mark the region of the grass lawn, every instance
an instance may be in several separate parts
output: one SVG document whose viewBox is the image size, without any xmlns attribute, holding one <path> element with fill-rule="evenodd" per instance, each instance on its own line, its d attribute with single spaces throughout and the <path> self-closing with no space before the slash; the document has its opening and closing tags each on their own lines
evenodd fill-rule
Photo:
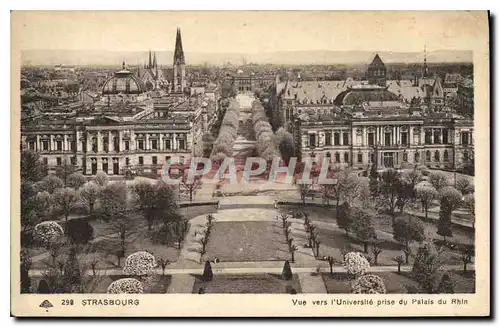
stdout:
<svg viewBox="0 0 500 327">
<path fill-rule="evenodd" d="M 153 244 L 148 232 L 145 220 L 140 220 L 137 224 L 134 231 L 126 237 L 127 246 L 126 247 L 125 257 L 121 259 L 120 266 L 118 266 L 118 261 L 115 254 L 120 247 L 120 240 L 117 234 L 112 234 L 107 237 L 100 238 L 92 243 L 85 246 L 85 247 L 78 256 L 80 264 L 86 265 L 90 268 L 90 264 L 94 259 L 98 261 L 97 266 L 98 269 L 113 268 L 118 268 L 123 267 L 127 256 L 138 251 L 151 251 L 157 260 L 161 258 L 174 262 L 179 258 L 180 250 L 172 244 L 167 245 L 159 244 Z M 51 259 L 47 258 L 33 263 L 33 268 L 45 268 L 49 266 Z M 61 254 L 58 260 L 64 260 L 69 247 L 64 248 L 66 249 L 61 250 Z"/>
<path fill-rule="evenodd" d="M 389 294 L 401 294 L 408 293 L 407 287 L 410 286 L 417 287 L 418 283 L 411 279 L 409 272 L 403 272 L 399 274 L 395 272 L 377 272 L 371 273 L 382 278 Z M 345 273 L 335 273 L 332 275 L 329 273 L 323 273 L 322 276 L 326 288 L 328 293 L 341 293 L 343 294 L 351 292 L 351 285 L 354 281 Z M 449 271 L 447 272 L 455 283 L 455 293 L 475 293 L 475 277 L 474 272 L 467 272 L 465 275 L 463 272 L 453 271 Z M 444 272 L 439 273 L 439 278 L 440 278 Z"/>
<path fill-rule="evenodd" d="M 119 279 L 129 277 L 127 276 L 122 276 L 115 275 L 111 276 L 104 276 L 98 277 L 94 282 L 93 277 L 88 277 L 86 282 L 87 288 L 86 288 L 88 293 L 107 293 L 107 289 L 110 284 L 114 281 Z M 159 294 L 166 293 L 169 286 L 171 282 L 172 277 L 169 275 L 155 275 L 152 280 L 150 293 Z M 37 286 L 42 279 L 45 279 L 42 277 L 37 277 L 35 278 L 31 278 L 32 285 Z"/>
<path fill-rule="evenodd" d="M 154 275 L 153 278 L 150 291 L 147 293 L 156 294 L 162 294 L 166 293 L 169 286 L 171 282 L 172 277 L 169 275 Z M 107 288 L 112 282 L 121 278 L 126 278 L 129 276 L 104 276 L 98 284 L 96 288 L 93 293 L 107 293 Z"/>
<path fill-rule="evenodd" d="M 291 256 L 288 250 L 288 246 L 285 242 L 285 237 L 282 228 L 281 223 L 277 221 L 270 222 L 260 221 L 245 221 L 241 222 L 215 222 L 207 245 L 205 257 L 210 260 L 216 257 L 222 262 L 235 261 L 265 261 L 290 260 Z"/>
<path fill-rule="evenodd" d="M 310 207 L 294 206 L 281 207 L 281 212 L 298 211 L 307 212 L 310 218 L 316 226 L 321 244 L 320 251 L 320 256 L 327 256 L 331 255 L 339 261 L 341 260 L 341 251 L 347 245 L 351 246 L 355 251 L 363 252 L 363 244 L 357 240 L 355 236 L 352 232 L 347 236 L 344 230 L 339 229 L 336 224 L 335 215 L 335 208 Z M 378 259 L 378 265 L 395 265 L 393 259 L 402 254 L 401 245 L 393 239 L 392 230 L 392 221 L 390 216 L 382 214 L 377 214 L 373 220 L 373 224 L 377 232 L 377 245 L 383 250 Z M 474 245 L 474 232 L 465 229 L 453 227 L 453 237 L 447 238 L 447 241 L 452 243 L 456 246 L 455 249 L 445 248 L 443 251 L 444 264 L 453 265 L 458 265 L 462 263 L 461 258 L 461 253 L 459 248 L 464 245 Z M 429 222 L 422 222 L 426 231 L 426 235 L 432 235 L 437 245 L 442 245 L 442 237 L 436 234 L 437 228 L 436 224 Z M 369 246 L 369 255 L 373 257 L 371 250 L 372 246 Z M 418 244 L 413 244 L 412 248 L 416 250 Z M 420 219 L 417 217 L 412 217 L 412 219 Z M 409 219 L 407 215 L 403 218 Z"/>
<path fill-rule="evenodd" d="M 201 280 L 200 276 L 195 276 L 195 282 L 193 288 L 193 293 L 198 293 L 200 288 L 203 287 L 206 293 L 232 293 L 241 294 L 245 293 L 262 294 L 273 294 L 288 293 L 287 288 L 293 287 L 298 293 L 301 293 L 300 283 L 297 275 L 293 275 L 292 280 L 283 280 L 280 275 L 274 274 L 242 274 L 240 275 L 214 275 L 212 281 L 205 281 Z"/>
</svg>

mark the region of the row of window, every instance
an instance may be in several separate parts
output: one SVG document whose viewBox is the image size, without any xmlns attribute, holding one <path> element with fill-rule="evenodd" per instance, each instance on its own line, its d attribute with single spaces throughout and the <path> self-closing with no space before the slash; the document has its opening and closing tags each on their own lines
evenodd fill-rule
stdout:
<svg viewBox="0 0 500 327">
<path fill-rule="evenodd" d="M 426 162 L 441 162 L 441 153 L 437 149 L 433 154 L 430 150 L 426 150 Z M 442 162 L 450 162 L 450 156 L 448 150 L 444 150 L 443 155 Z M 416 164 L 420 161 L 420 152 L 415 152 L 413 156 L 413 160 Z M 341 157 L 339 152 L 335 152 L 333 158 L 335 163 L 340 163 L 340 159 Z M 363 163 L 363 153 L 359 152 L 357 155 L 357 163 Z M 406 163 L 408 160 L 408 153 L 403 151 L 402 156 L 402 161 Z M 349 153 L 344 151 L 344 162 L 349 164 Z M 371 153 L 369 157 L 369 163 L 375 162 L 375 153 Z M 464 152 L 463 157 L 464 162 L 469 160 L 469 156 L 468 152 Z M 331 158 L 331 153 L 327 151 L 326 156 L 327 158 Z"/>
<path fill-rule="evenodd" d="M 433 134 L 430 130 L 425 132 L 425 145 L 436 144 L 450 144 L 450 140 L 447 133 L 443 133 L 439 130 L 435 130 Z M 342 145 L 349 145 L 349 133 L 337 133 L 333 133 L 333 146 L 340 146 L 340 139 L 342 134 Z M 472 144 L 470 132 L 461 132 L 461 145 L 468 145 Z M 393 134 L 389 132 L 390 133 L 384 133 L 384 146 L 395 145 Z M 400 143 L 404 146 L 409 144 L 408 132 L 400 132 Z M 317 141 L 316 134 L 309 134 L 309 147 L 317 147 Z M 325 146 L 332 146 L 332 132 L 325 132 Z M 375 133 L 368 133 L 368 146 L 375 146 Z"/>
<path fill-rule="evenodd" d="M 57 157 L 56 160 L 56 165 L 60 167 L 63 163 L 63 158 L 61 157 Z M 158 157 L 156 156 L 152 156 L 151 159 L 153 165 L 157 165 L 158 163 Z M 144 157 L 140 156 L 138 158 L 138 164 L 140 165 L 144 165 Z M 70 161 L 72 165 L 76 165 L 76 157 L 71 157 Z M 171 156 L 165 156 L 165 161 L 167 164 L 171 158 Z M 44 164 L 48 164 L 48 158 L 44 157 L 42 160 Z M 125 158 L 125 164 L 128 165 L 130 164 L 130 158 Z M 183 161 L 183 157 L 179 157 L 179 163 L 183 164 L 184 160 Z M 107 165 L 107 161 L 103 161 L 103 165 Z"/>
<path fill-rule="evenodd" d="M 166 138 L 163 142 L 163 150 L 172 150 L 172 140 Z M 48 140 L 42 140 L 41 143 L 41 151 L 50 151 L 50 145 Z M 150 140 L 149 145 L 149 149 L 154 150 L 158 150 L 159 140 Z M 178 149 L 182 151 L 182 150 L 186 150 L 186 142 L 182 138 L 177 140 Z M 136 148 L 140 150 L 145 150 L 145 140 L 136 140 Z M 121 151 L 118 138 L 113 139 L 113 150 L 117 152 Z M 93 152 L 98 152 L 98 146 L 97 139 L 93 138 L 92 141 L 91 148 Z M 55 151 L 63 151 L 62 141 L 55 141 Z M 36 150 L 36 141 L 28 141 L 28 148 L 31 150 Z M 108 152 L 109 146 L 107 140 L 103 140 L 103 146 L 104 152 Z M 130 148 L 130 141 L 126 140 L 124 143 L 124 150 L 129 152 Z M 76 151 L 76 142 L 72 141 L 70 144 L 70 151 Z M 84 140 L 82 143 L 82 148 L 84 152 L 87 152 L 87 145 Z"/>
</svg>

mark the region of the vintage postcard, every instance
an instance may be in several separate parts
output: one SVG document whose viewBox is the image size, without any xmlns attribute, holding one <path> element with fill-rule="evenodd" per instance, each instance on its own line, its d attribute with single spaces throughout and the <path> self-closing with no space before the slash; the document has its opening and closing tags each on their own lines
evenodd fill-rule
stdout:
<svg viewBox="0 0 500 327">
<path fill-rule="evenodd" d="M 195 11 L 119 12 L 12 11 L 12 119 L 11 312 L 15 317 L 94 316 L 194 317 L 199 316 L 325 316 L 490 316 L 489 17 L 487 12 L 365 12 Z"/>
</svg>

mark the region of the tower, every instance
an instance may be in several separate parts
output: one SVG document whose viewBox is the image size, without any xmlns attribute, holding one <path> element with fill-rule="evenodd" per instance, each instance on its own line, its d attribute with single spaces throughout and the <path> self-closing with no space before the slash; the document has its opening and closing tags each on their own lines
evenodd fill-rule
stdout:
<svg viewBox="0 0 500 327">
<path fill-rule="evenodd" d="M 149 50 L 149 58 L 148 67 L 149 69 L 152 68 L 152 63 L 151 50 Z"/>
<path fill-rule="evenodd" d="M 385 65 L 378 54 L 376 54 L 373 60 L 369 66 L 368 65 L 367 74 L 368 83 L 374 85 L 383 86 L 381 87 L 386 87 L 386 67 Z"/>
<path fill-rule="evenodd" d="M 179 28 L 177 28 L 177 31 L 173 63 L 174 76 L 173 81 L 173 92 L 183 92 L 186 86 L 185 65 L 185 61 L 183 49 L 182 47 L 181 32 Z"/>
<path fill-rule="evenodd" d="M 426 51 L 426 47 L 424 44 L 424 61 L 423 68 L 422 77 L 425 78 L 429 77 L 428 66 L 427 67 Z"/>
</svg>

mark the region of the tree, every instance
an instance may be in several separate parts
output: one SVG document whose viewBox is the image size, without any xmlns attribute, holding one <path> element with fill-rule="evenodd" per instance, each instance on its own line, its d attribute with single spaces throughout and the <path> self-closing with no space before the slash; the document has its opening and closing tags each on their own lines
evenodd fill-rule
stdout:
<svg viewBox="0 0 500 327">
<path fill-rule="evenodd" d="M 330 269 L 330 273 L 333 274 L 333 265 L 334 265 L 336 261 L 332 256 L 328 256 L 327 259 Z"/>
<path fill-rule="evenodd" d="M 380 180 L 380 184 L 379 189 L 385 204 L 392 218 L 393 225 L 395 221 L 395 210 L 397 206 L 397 201 L 399 192 L 401 188 L 401 178 L 400 173 L 393 169 L 388 169 L 381 174 Z"/>
<path fill-rule="evenodd" d="M 312 188 L 312 184 L 306 183 L 301 183 L 300 181 L 294 180 L 295 184 L 299 192 L 303 204 L 305 207 L 305 202 L 306 198 L 310 193 Z"/>
<path fill-rule="evenodd" d="M 38 182 L 45 176 L 47 175 L 47 166 L 43 164 L 41 160 L 39 155 L 35 152 L 31 150 L 23 150 L 21 153 L 20 165 L 21 175 L 21 180 L 24 181 Z"/>
<path fill-rule="evenodd" d="M 333 184 L 332 193 L 333 198 L 336 200 L 336 207 L 337 217 L 339 214 L 339 209 L 340 201 L 343 200 L 343 202 L 351 203 L 356 198 L 360 195 L 361 188 L 358 180 L 355 176 L 351 175 L 346 171 L 342 171 L 338 174 L 337 183 Z"/>
<path fill-rule="evenodd" d="M 89 208 L 89 214 L 93 214 L 94 206 L 96 202 L 99 198 L 101 193 L 101 187 L 97 185 L 97 184 L 93 182 L 89 182 L 79 189 L 79 197 Z"/>
<path fill-rule="evenodd" d="M 398 273 L 402 272 L 401 271 L 401 266 L 405 261 L 405 259 L 401 255 L 394 258 L 394 260 L 397 264 Z"/>
<path fill-rule="evenodd" d="M 277 146 L 281 154 L 281 156 L 286 163 L 288 163 L 291 157 L 295 156 L 295 147 L 292 134 L 287 131 L 282 127 L 281 127 L 277 130 L 276 135 L 276 140 Z"/>
<path fill-rule="evenodd" d="M 203 156 L 206 157 L 210 157 L 210 154 L 212 150 L 215 140 L 215 139 L 211 133 L 207 131 L 202 136 L 202 146 Z"/>
<path fill-rule="evenodd" d="M 50 194 L 53 194 L 55 190 L 64 187 L 64 184 L 62 180 L 58 177 L 54 175 L 47 175 L 40 181 L 35 184 L 35 189 L 40 192 L 46 191 Z"/>
<path fill-rule="evenodd" d="M 31 269 L 32 263 L 31 256 L 29 252 L 25 249 L 22 249 L 20 254 L 21 262 L 20 268 L 21 268 L 20 276 L 21 292 L 22 293 L 29 293 L 30 291 L 31 283 L 31 279 L 29 275 L 29 270 Z"/>
<path fill-rule="evenodd" d="M 437 289 L 436 293 L 441 294 L 451 294 L 455 293 L 454 289 L 454 285 L 453 281 L 450 276 L 446 273 L 442 275 L 442 277 Z"/>
<path fill-rule="evenodd" d="M 93 239 L 94 235 L 94 230 L 92 226 L 87 219 L 72 219 L 67 222 L 65 227 L 67 236 L 73 244 L 86 244 Z"/>
<path fill-rule="evenodd" d="M 298 249 L 297 246 L 294 245 L 290 245 L 291 258 L 292 263 L 294 263 L 295 257 L 294 258 L 295 253 Z"/>
<path fill-rule="evenodd" d="M 372 164 L 371 167 L 369 175 L 369 187 L 372 198 L 374 199 L 378 197 L 380 189 L 379 188 L 379 175 L 377 171 L 377 168 L 375 164 Z"/>
<path fill-rule="evenodd" d="M 293 276 L 289 261 L 285 261 L 282 272 L 282 278 L 286 280 L 288 280 L 292 279 L 292 275 Z"/>
<path fill-rule="evenodd" d="M 427 220 L 428 216 L 428 210 L 433 201 L 433 200 L 437 198 L 438 194 L 437 190 L 432 186 L 421 185 L 417 185 L 415 189 L 416 189 L 416 194 L 419 200 L 421 201 L 423 209 L 425 210 L 425 217 Z"/>
<path fill-rule="evenodd" d="M 395 222 L 393 226 L 393 236 L 395 240 L 402 244 L 403 249 L 410 249 L 410 242 L 422 242 L 425 237 L 425 229 L 423 225 L 419 220 L 415 220 L 403 218 L 398 218 Z M 405 251 L 406 257 L 405 261 L 408 265 L 409 257 L 408 259 L 409 253 Z"/>
<path fill-rule="evenodd" d="M 469 248 L 466 248 L 462 250 L 461 255 L 461 260 L 463 264 L 463 271 L 466 272 L 467 270 L 467 265 L 472 262 L 472 257 L 473 253 L 472 252 Z"/>
<path fill-rule="evenodd" d="M 99 171 L 96 175 L 93 180 L 94 182 L 95 183 L 100 186 L 103 187 L 107 185 L 109 181 L 109 177 L 108 176 L 105 172 Z"/>
<path fill-rule="evenodd" d="M 414 169 L 408 172 L 403 175 L 403 179 L 407 185 L 409 185 L 410 189 L 412 190 L 410 198 L 414 200 L 416 196 L 416 192 L 415 188 L 419 182 L 420 183 L 423 179 L 422 174 L 418 169 L 417 171 L 417 166 L 415 165 Z"/>
<path fill-rule="evenodd" d="M 201 178 L 201 176 L 196 176 L 195 178 L 189 179 L 187 175 L 188 174 L 185 174 L 182 179 L 181 184 L 184 189 L 188 192 L 190 201 L 191 203 L 193 199 L 193 195 L 196 190 L 201 187 L 202 183 Z"/>
<path fill-rule="evenodd" d="M 71 211 L 74 207 L 77 201 L 77 196 L 75 190 L 66 186 L 65 188 L 57 189 L 54 193 L 53 197 L 53 201 L 55 205 L 63 214 L 66 222 L 68 221 L 68 217 Z"/>
<path fill-rule="evenodd" d="M 207 260 L 205 263 L 204 269 L 203 273 L 202 278 L 204 281 L 210 281 L 213 279 L 213 275 L 212 268 L 210 263 L 211 262 Z"/>
<path fill-rule="evenodd" d="M 68 180 L 69 176 L 78 171 L 77 167 L 70 162 L 67 157 L 63 157 L 62 164 L 56 167 L 55 170 L 56 176 L 58 177 L 62 180 L 64 187 L 69 187 L 68 182 Z"/>
<path fill-rule="evenodd" d="M 67 186 L 75 189 L 79 189 L 86 184 L 86 179 L 82 173 L 78 172 L 75 172 L 68 175 L 67 180 Z"/>
<path fill-rule="evenodd" d="M 169 260 L 166 260 L 162 258 L 158 259 L 157 262 L 158 266 L 160 266 L 162 270 L 162 275 L 165 275 L 165 270 L 168 264 L 169 266 L 170 262 Z"/>
<path fill-rule="evenodd" d="M 151 230 L 152 226 L 155 216 L 155 185 L 149 182 L 145 181 L 141 181 L 133 185 L 132 188 L 133 193 L 136 195 L 136 202 L 142 214 L 146 219 L 148 223 L 148 230 Z"/>
<path fill-rule="evenodd" d="M 347 236 L 348 236 L 348 232 L 351 230 L 352 226 L 351 208 L 348 202 L 344 202 L 339 208 L 338 206 L 337 225 L 338 227 L 345 230 Z"/>
<path fill-rule="evenodd" d="M 374 256 L 374 265 L 377 265 L 378 263 L 378 257 L 383 250 L 378 246 L 376 246 L 376 245 L 372 247 L 372 252 Z"/>
<path fill-rule="evenodd" d="M 462 196 L 460 192 L 452 187 L 444 187 L 440 189 L 440 207 L 438 227 L 437 233 L 442 236 L 446 244 L 446 237 L 452 237 L 452 224 L 451 219 L 452 211 L 457 209 L 461 202 Z"/>
<path fill-rule="evenodd" d="M 372 217 L 367 213 L 361 210 L 357 209 L 352 211 L 353 213 L 353 222 L 352 227 L 353 231 L 359 240 L 363 242 L 364 246 L 364 252 L 368 254 L 368 243 L 373 239 L 377 238 L 376 234 L 375 229 L 372 224 Z"/>
<path fill-rule="evenodd" d="M 472 183 L 466 178 L 462 178 L 456 182 L 455 188 L 464 195 L 466 195 L 474 192 L 474 187 Z"/>
<path fill-rule="evenodd" d="M 379 276 L 373 275 L 363 275 L 356 280 L 352 285 L 351 293 L 356 294 L 386 294 L 386 288 L 383 281 Z"/>
<path fill-rule="evenodd" d="M 125 183 L 113 183 L 111 184 L 107 184 L 103 187 L 101 189 L 99 200 L 100 204 L 102 217 L 106 220 L 110 220 L 114 216 L 116 212 L 125 211 L 127 204 L 127 188 Z"/>
<path fill-rule="evenodd" d="M 117 257 L 117 266 L 120 266 L 121 260 L 125 255 L 128 245 L 136 240 L 132 238 L 137 231 L 137 221 L 142 218 L 137 215 L 135 211 L 117 207 L 112 212 L 109 218 L 110 230 L 117 234 L 119 239 L 119 243 L 118 246 L 114 246 L 110 249 L 113 254 Z M 135 237 L 138 238 L 139 234 Z"/>
<path fill-rule="evenodd" d="M 437 273 L 441 265 L 441 259 L 439 254 L 433 243 L 428 242 L 420 246 L 416 254 L 412 270 L 412 278 L 419 283 L 422 288 L 428 293 L 433 293 L 437 277 Z"/>
<path fill-rule="evenodd" d="M 64 265 L 63 271 L 64 273 L 62 282 L 65 288 L 71 292 L 75 288 L 79 287 L 82 282 L 82 276 L 83 272 L 81 271 L 80 264 L 77 257 L 77 251 L 76 247 L 72 246 L 69 251 L 67 259 Z"/>
<path fill-rule="evenodd" d="M 475 225 L 475 198 L 474 193 L 472 193 L 464 196 L 464 200 L 463 202 L 465 207 L 472 217 L 472 226 L 474 229 Z"/>
<path fill-rule="evenodd" d="M 400 185 L 399 186 L 396 204 L 399 208 L 400 209 L 400 213 L 403 213 L 404 207 L 413 197 L 414 192 L 414 188 L 413 187 L 409 182 L 405 181 L 401 181 Z"/>
<path fill-rule="evenodd" d="M 441 172 L 437 171 L 430 174 L 429 179 L 429 181 L 433 186 L 436 190 L 440 191 L 440 189 L 448 185 L 448 182 L 446 176 Z"/>
</svg>

